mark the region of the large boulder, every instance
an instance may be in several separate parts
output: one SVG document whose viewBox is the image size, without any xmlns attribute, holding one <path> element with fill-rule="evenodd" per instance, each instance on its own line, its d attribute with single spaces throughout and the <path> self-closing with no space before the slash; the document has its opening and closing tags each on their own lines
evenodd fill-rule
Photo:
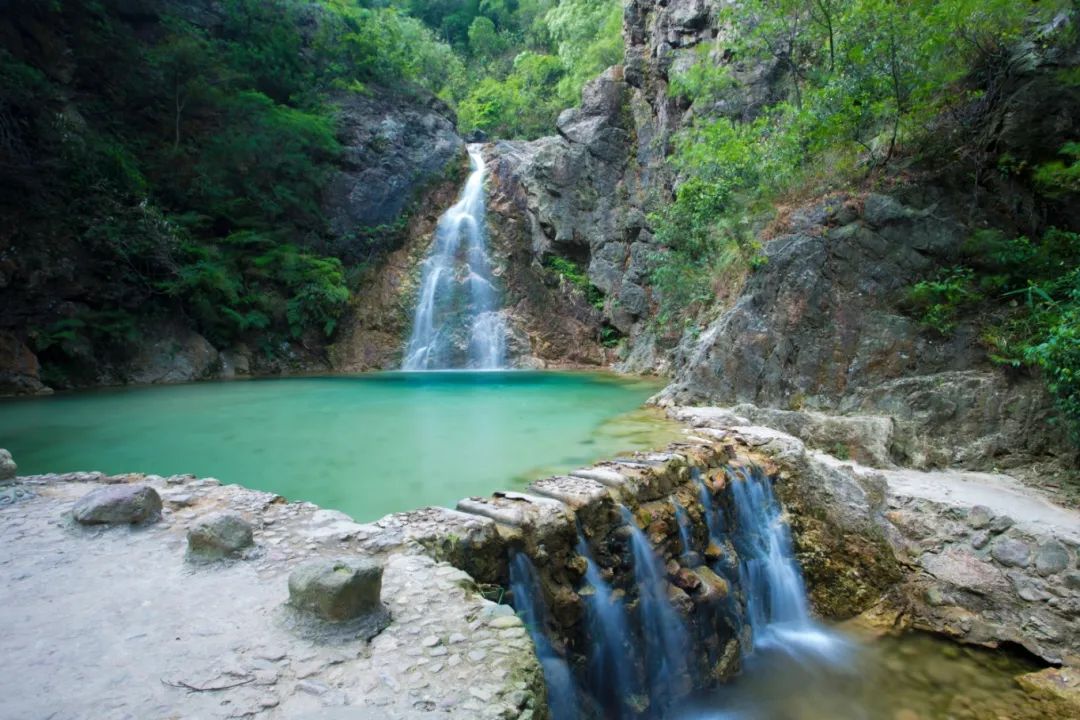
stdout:
<svg viewBox="0 0 1080 720">
<path fill-rule="evenodd" d="M 84 525 L 105 524 L 137 524 L 157 521 L 160 517 L 162 506 L 161 498 L 155 489 L 145 484 L 120 485 L 105 486 L 91 491 L 76 501 L 73 510 L 73 516 L 76 521 Z"/>
<path fill-rule="evenodd" d="M 376 561 L 366 558 L 315 559 L 300 565 L 290 574 L 289 581 L 290 605 L 296 609 L 308 613 L 322 620 L 333 622 L 342 622 L 366 618 L 371 618 L 381 623 L 387 612 L 381 601 L 382 566 Z"/>
<path fill-rule="evenodd" d="M 187 533 L 189 556 L 194 559 L 214 560 L 237 555 L 253 544 L 253 530 L 251 525 L 238 514 L 229 512 L 213 512 L 199 518 Z"/>
<path fill-rule="evenodd" d="M 15 478 L 17 471 L 17 466 L 13 459 L 11 454 L 8 450 L 0 448 L 0 481 L 5 481 Z"/>
</svg>

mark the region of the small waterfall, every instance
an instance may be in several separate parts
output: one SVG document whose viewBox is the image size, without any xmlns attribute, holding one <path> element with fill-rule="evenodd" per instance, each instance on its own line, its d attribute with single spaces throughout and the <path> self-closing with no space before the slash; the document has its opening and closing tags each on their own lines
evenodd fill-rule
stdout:
<svg viewBox="0 0 1080 720">
<path fill-rule="evenodd" d="M 691 534 L 692 528 L 692 524 L 688 515 L 684 507 L 677 501 L 673 499 L 672 504 L 679 533 L 682 550 L 682 555 L 684 558 L 693 552 L 693 546 Z"/>
<path fill-rule="evenodd" d="M 612 589 L 602 576 L 579 527 L 576 551 L 586 562 L 585 580 L 592 592 L 583 594 L 586 604 L 588 636 L 589 640 L 587 682 L 589 688 L 600 703 L 617 717 L 621 717 L 622 708 L 638 690 L 634 678 L 632 656 L 634 644 L 630 633 L 626 609 L 620 598 L 614 597 Z"/>
<path fill-rule="evenodd" d="M 710 489 L 703 477 L 699 469 L 695 467 L 691 469 L 691 477 L 697 483 L 699 490 L 699 496 L 704 512 L 710 542 L 718 545 L 723 543 L 725 538 L 725 526 L 722 513 L 716 506 Z"/>
<path fill-rule="evenodd" d="M 691 650 L 689 639 L 683 623 L 668 600 L 665 573 L 651 544 L 626 507 L 621 507 L 622 516 L 630 532 L 630 543 L 633 557 L 635 581 L 639 596 L 637 609 L 645 648 L 646 669 L 649 682 L 650 709 L 655 714 L 675 696 L 688 679 L 687 656 Z"/>
<path fill-rule="evenodd" d="M 747 600 L 747 619 L 751 628 L 754 650 L 765 648 L 779 650 L 792 655 L 812 654 L 829 659 L 840 660 L 845 654 L 846 643 L 836 635 L 819 626 L 811 617 L 801 571 L 794 556 L 789 528 L 782 516 L 782 509 L 773 492 L 769 478 L 758 468 L 728 471 L 736 518 L 736 529 L 731 538 L 740 557 L 740 578 Z"/>
<path fill-rule="evenodd" d="M 510 565 L 511 589 L 516 609 L 532 638 L 537 655 L 542 667 L 547 689 L 549 706 L 553 718 L 573 720 L 579 717 L 578 690 L 567 661 L 554 649 L 545 632 L 547 621 L 547 611 L 534 567 L 526 555 L 518 553 L 513 556 Z"/>
<path fill-rule="evenodd" d="M 506 366 L 506 326 L 500 311 L 500 293 L 495 286 L 487 244 L 484 185 L 485 165 L 478 145 L 469 145 L 471 172 L 458 201 L 440 217 L 430 253 L 423 263 L 421 285 L 411 333 L 405 352 L 403 369 L 412 371 L 455 368 L 496 369 Z"/>
</svg>

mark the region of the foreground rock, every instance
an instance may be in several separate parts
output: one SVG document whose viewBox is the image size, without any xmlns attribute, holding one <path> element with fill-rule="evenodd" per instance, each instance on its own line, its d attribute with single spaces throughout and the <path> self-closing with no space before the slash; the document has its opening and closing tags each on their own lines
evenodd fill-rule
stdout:
<svg viewBox="0 0 1080 720">
<path fill-rule="evenodd" d="M 16 477 L 17 471 L 17 466 L 13 459 L 11 454 L 8 450 L 0 448 L 0 482 L 10 480 Z"/>
<path fill-rule="evenodd" d="M 162 502 L 158 492 L 148 485 L 137 484 L 133 485 L 114 485 L 102 487 L 87 493 L 74 504 L 73 516 L 76 521 L 84 525 L 105 524 L 137 524 L 157 521 L 162 511 Z"/>
<path fill-rule="evenodd" d="M 236 555 L 253 544 L 253 527 L 237 513 L 217 512 L 203 517 L 189 529 L 187 536 L 189 555 L 196 559 L 214 560 Z"/>
<path fill-rule="evenodd" d="M 331 560 L 313 560 L 297 568 L 289 577 L 290 604 L 299 610 L 311 613 L 317 617 L 333 622 L 342 622 L 367 616 L 380 617 L 386 613 L 380 598 L 383 569 L 377 562 L 366 558 L 340 558 Z"/>
</svg>

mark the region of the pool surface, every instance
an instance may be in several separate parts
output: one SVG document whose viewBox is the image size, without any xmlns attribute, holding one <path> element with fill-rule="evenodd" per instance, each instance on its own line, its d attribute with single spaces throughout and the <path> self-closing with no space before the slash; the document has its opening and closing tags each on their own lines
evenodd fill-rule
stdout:
<svg viewBox="0 0 1080 720">
<path fill-rule="evenodd" d="M 95 470 L 111 473 L 141 472 L 165 475 L 188 473 L 268 491 L 342 511 L 361 521 L 427 505 L 453 506 L 460 498 L 522 487 L 530 480 L 627 451 L 660 446 L 677 436 L 673 426 L 640 407 L 660 386 L 653 381 L 602 374 L 509 371 L 489 372 L 382 373 L 360 376 L 274 379 L 87 391 L 43 398 L 0 400 L 0 446 L 11 450 L 22 474 Z"/>
</svg>

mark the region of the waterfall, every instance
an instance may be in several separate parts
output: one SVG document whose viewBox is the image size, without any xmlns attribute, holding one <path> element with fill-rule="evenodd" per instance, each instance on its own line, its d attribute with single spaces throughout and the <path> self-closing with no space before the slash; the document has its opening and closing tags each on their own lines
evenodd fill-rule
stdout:
<svg viewBox="0 0 1080 720">
<path fill-rule="evenodd" d="M 573 720 L 579 717 L 578 690 L 567 662 L 554 648 L 545 633 L 547 622 L 547 611 L 533 565 L 526 555 L 518 553 L 513 556 L 510 565 L 511 589 L 516 609 L 532 638 L 543 672 L 547 689 L 549 707 L 553 718 Z"/>
<path fill-rule="evenodd" d="M 684 507 L 673 498 L 672 504 L 680 537 L 680 541 L 682 546 L 682 555 L 685 559 L 693 550 L 691 535 L 691 521 Z"/>
<path fill-rule="evenodd" d="M 644 643 L 646 668 L 649 684 L 650 710 L 659 710 L 676 695 L 689 679 L 686 659 L 691 650 L 689 639 L 682 621 L 668 600 L 666 574 L 648 539 L 626 507 L 621 507 L 622 516 L 630 532 L 630 544 L 633 555 L 635 583 L 639 594 L 637 611 Z"/>
<path fill-rule="evenodd" d="M 697 483 L 699 490 L 699 498 L 703 508 L 710 542 L 719 545 L 723 543 L 725 538 L 723 516 L 720 510 L 716 507 L 711 490 L 702 476 L 700 470 L 696 467 L 691 469 L 691 477 Z"/>
<path fill-rule="evenodd" d="M 634 680 L 632 657 L 633 647 L 626 610 L 621 600 L 615 597 L 609 584 L 604 580 L 590 551 L 584 536 L 579 527 L 576 551 L 586 562 L 585 580 L 591 591 L 583 594 L 586 606 L 589 639 L 587 681 L 588 687 L 604 707 L 615 713 L 619 713 L 623 706 L 638 689 Z"/>
<path fill-rule="evenodd" d="M 456 368 L 497 369 L 505 366 L 506 346 L 506 330 L 487 246 L 484 185 L 485 165 L 478 145 L 469 145 L 471 171 L 459 200 L 440 217 L 430 252 L 422 264 L 421 286 L 414 314 L 412 331 L 405 352 L 403 370 L 426 370 Z"/>
<path fill-rule="evenodd" d="M 773 492 L 769 478 L 758 468 L 729 471 L 728 477 L 734 502 L 736 526 L 732 539 L 740 558 L 740 580 L 747 599 L 747 619 L 751 628 L 754 650 L 767 648 L 795 655 L 813 654 L 823 659 L 840 660 L 846 656 L 847 643 L 838 636 L 819 626 L 811 617 L 801 571 L 794 556 L 789 528 L 782 516 L 782 509 Z"/>
</svg>

